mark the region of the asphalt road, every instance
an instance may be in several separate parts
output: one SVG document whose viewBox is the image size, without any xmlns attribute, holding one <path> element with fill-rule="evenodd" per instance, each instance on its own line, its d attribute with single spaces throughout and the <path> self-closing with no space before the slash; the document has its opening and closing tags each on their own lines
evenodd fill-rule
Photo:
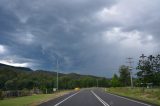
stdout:
<svg viewBox="0 0 160 106">
<path fill-rule="evenodd" d="M 89 88 L 91 89 L 83 89 L 79 91 L 70 93 L 70 94 L 65 95 L 60 97 L 53 100 L 51 100 L 40 105 L 38 106 L 151 106 L 151 105 L 141 102 L 129 99 L 119 96 L 111 94 L 105 92 L 101 89 L 93 88 Z"/>
</svg>

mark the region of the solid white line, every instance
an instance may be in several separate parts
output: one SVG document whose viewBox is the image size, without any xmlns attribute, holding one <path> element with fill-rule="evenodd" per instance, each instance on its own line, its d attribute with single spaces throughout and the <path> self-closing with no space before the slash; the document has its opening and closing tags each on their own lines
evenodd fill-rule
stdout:
<svg viewBox="0 0 160 106">
<path fill-rule="evenodd" d="M 75 93 L 68 97 L 56 104 L 53 106 L 57 106 L 64 102 L 70 98 L 74 96 L 80 92 L 80 91 L 76 93 Z"/>
<path fill-rule="evenodd" d="M 153 106 L 151 105 L 137 101 L 127 98 L 113 94 L 107 92 L 107 94 L 118 97 L 124 99 L 134 102 L 144 105 L 149 106 Z"/>
<path fill-rule="evenodd" d="M 92 94 L 105 106 L 111 106 L 108 104 L 103 100 L 96 94 L 91 90 Z"/>
</svg>

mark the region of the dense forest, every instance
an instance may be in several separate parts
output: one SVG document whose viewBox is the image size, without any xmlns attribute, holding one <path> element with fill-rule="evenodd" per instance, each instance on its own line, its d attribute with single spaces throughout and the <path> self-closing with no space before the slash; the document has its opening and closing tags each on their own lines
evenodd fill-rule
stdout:
<svg viewBox="0 0 160 106">
<path fill-rule="evenodd" d="M 15 90 L 30 89 L 37 88 L 41 90 L 50 89 L 56 88 L 57 79 L 56 78 L 57 73 L 55 72 L 39 70 L 34 71 L 28 68 L 19 67 L 15 67 L 2 64 L 0 64 L 0 89 L 4 91 L 7 90 Z M 82 75 L 74 73 L 67 74 L 59 73 L 59 89 L 72 89 L 78 87 L 82 88 L 85 87 L 93 87 L 97 86 L 104 87 L 110 86 L 109 81 L 109 80 L 105 78 L 88 75 Z"/>
</svg>

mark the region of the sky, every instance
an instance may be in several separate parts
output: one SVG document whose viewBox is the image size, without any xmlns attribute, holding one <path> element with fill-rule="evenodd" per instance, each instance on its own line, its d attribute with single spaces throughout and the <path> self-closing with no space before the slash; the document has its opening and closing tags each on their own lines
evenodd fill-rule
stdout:
<svg viewBox="0 0 160 106">
<path fill-rule="evenodd" d="M 35 70 L 40 69 L 52 71 L 56 71 L 56 64 L 58 59 L 59 71 L 65 73 L 69 73 L 74 72 L 74 73 L 95 75 L 100 76 L 111 77 L 114 73 L 118 73 L 119 65 L 127 65 L 126 60 L 127 57 L 132 57 L 134 62 L 132 66 L 136 66 L 139 56 L 143 53 L 147 55 L 160 53 L 160 11 L 160 0 L 0 0 L 0 63 L 2 63 L 14 66 L 29 67 Z"/>
</svg>

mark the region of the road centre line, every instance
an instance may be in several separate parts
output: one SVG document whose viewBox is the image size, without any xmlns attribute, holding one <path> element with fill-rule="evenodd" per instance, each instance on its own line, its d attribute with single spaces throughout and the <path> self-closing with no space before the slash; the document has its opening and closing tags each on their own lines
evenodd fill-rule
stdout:
<svg viewBox="0 0 160 106">
<path fill-rule="evenodd" d="M 103 100 L 96 94 L 91 90 L 92 94 L 105 106 L 111 106 Z"/>
<path fill-rule="evenodd" d="M 73 94 L 61 101 L 54 105 L 55 106 L 59 106 L 59 105 L 67 100 L 72 97 L 79 93 L 80 91 Z"/>
<path fill-rule="evenodd" d="M 137 101 L 124 97 L 113 94 L 107 92 L 107 94 L 121 98 L 127 100 L 141 104 L 147 106 L 153 106 L 151 105 Z"/>
</svg>

